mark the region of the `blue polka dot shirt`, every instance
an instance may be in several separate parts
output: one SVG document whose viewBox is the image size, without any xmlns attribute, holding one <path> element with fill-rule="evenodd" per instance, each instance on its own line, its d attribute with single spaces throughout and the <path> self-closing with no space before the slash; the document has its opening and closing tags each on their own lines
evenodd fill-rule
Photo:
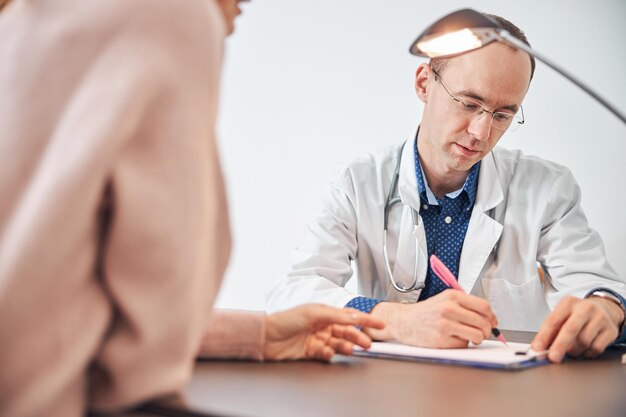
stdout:
<svg viewBox="0 0 626 417">
<path fill-rule="evenodd" d="M 416 141 L 414 149 L 415 168 L 419 195 L 422 206 L 419 211 L 424 225 L 427 244 L 428 258 L 435 253 L 456 277 L 458 273 L 461 252 L 474 204 L 477 191 L 480 162 L 473 166 L 462 188 L 446 195 L 441 199 L 437 198 L 429 187 L 420 164 Z M 443 282 L 437 278 L 429 265 L 425 281 L 425 286 L 420 295 L 419 300 L 424 300 L 437 294 L 447 288 Z M 345 305 L 368 313 L 382 300 L 365 297 L 356 297 Z"/>
<path fill-rule="evenodd" d="M 427 243 L 428 259 L 434 254 L 448 267 L 456 278 L 458 274 L 461 251 L 469 223 L 474 204 L 477 191 L 480 162 L 476 163 L 471 169 L 462 188 L 446 195 L 440 199 L 436 197 L 429 187 L 420 163 L 416 145 L 414 154 L 418 189 L 421 204 L 420 213 L 424 225 Z M 436 276 L 429 265 L 425 281 L 425 286 L 420 295 L 419 300 L 423 300 L 433 296 L 445 290 L 447 286 Z"/>
</svg>

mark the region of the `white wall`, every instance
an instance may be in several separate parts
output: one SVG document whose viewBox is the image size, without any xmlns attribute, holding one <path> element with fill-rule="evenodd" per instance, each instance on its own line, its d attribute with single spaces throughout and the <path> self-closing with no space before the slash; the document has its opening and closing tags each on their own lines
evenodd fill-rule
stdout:
<svg viewBox="0 0 626 417">
<path fill-rule="evenodd" d="M 290 250 L 300 239 L 331 168 L 369 150 L 403 141 L 414 133 L 422 108 L 412 89 L 414 70 L 422 61 L 408 53 L 409 44 L 431 22 L 452 11 L 466 6 L 507 17 L 525 31 L 533 47 L 581 78 L 626 113 L 626 4 L 625 0 L 517 1 L 486 0 L 473 2 L 400 0 L 256 0 L 244 5 L 244 13 L 237 22 L 237 32 L 228 40 L 224 70 L 219 131 L 222 157 L 227 180 L 234 242 L 233 256 L 217 305 L 231 308 L 264 309 L 266 290 L 281 277 Z M 626 275 L 626 171 L 626 128 L 612 114 L 540 62 L 524 106 L 527 123 L 516 132 L 505 136 L 500 143 L 570 166 L 583 189 L 583 205 L 591 223 L 605 238 L 609 259 L 621 275 Z"/>
</svg>

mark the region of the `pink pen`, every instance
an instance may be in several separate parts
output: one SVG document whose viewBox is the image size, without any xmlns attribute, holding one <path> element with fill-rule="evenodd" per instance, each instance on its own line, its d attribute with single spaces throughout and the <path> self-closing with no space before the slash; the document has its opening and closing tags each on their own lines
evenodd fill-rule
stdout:
<svg viewBox="0 0 626 417">
<path fill-rule="evenodd" d="M 437 256 L 433 254 L 430 258 L 431 267 L 435 274 L 440 278 L 443 283 L 452 288 L 459 291 L 464 292 L 461 286 L 459 285 L 457 280 L 451 272 L 445 265 Z M 508 347 L 507 341 L 501 333 L 497 328 L 492 328 L 491 331 L 494 337 Z"/>
</svg>

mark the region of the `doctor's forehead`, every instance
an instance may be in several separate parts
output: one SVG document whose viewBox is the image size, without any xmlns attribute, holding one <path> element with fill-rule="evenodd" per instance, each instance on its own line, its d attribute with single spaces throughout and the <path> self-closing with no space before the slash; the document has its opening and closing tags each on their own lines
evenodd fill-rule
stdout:
<svg viewBox="0 0 626 417">
<path fill-rule="evenodd" d="M 441 66 L 442 71 L 438 71 L 449 85 L 456 90 L 471 90 L 480 95 L 490 96 L 489 92 L 502 99 L 511 101 L 519 104 L 525 95 L 530 82 L 531 72 L 531 61 L 525 52 L 500 43 L 494 43 L 483 48 L 454 57 L 446 59 Z"/>
</svg>

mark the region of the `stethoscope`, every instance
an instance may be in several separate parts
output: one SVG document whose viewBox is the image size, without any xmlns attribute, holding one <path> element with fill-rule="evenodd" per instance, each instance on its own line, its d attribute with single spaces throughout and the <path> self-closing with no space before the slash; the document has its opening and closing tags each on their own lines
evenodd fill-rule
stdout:
<svg viewBox="0 0 626 417">
<path fill-rule="evenodd" d="M 414 291 L 423 289 L 426 285 L 422 282 L 418 282 L 418 274 L 417 270 L 418 260 L 418 248 L 419 242 L 417 236 L 418 222 L 418 214 L 414 208 L 410 206 L 412 220 L 414 227 L 413 234 L 415 238 L 415 242 L 416 246 L 414 264 L 413 282 L 410 286 L 405 287 L 395 281 L 391 268 L 388 256 L 387 241 L 389 212 L 394 205 L 402 203 L 401 199 L 399 195 L 394 197 L 396 193 L 399 178 L 400 164 L 405 143 L 400 149 L 398 153 L 395 167 L 389 192 L 386 201 L 384 209 L 383 253 L 386 271 L 391 283 L 395 290 L 401 293 L 408 293 Z"/>
<path fill-rule="evenodd" d="M 402 202 L 399 195 L 394 197 L 396 193 L 399 176 L 402 153 L 407 143 L 406 141 L 398 152 L 394 171 L 389 192 L 386 201 L 384 209 L 383 253 L 386 271 L 391 283 L 395 290 L 401 293 L 407 293 L 425 288 L 424 282 L 419 282 L 417 269 L 418 261 L 418 251 L 419 243 L 417 233 L 419 218 L 418 212 L 412 207 L 410 207 L 412 220 L 414 228 L 413 233 L 416 245 L 414 263 L 413 283 L 407 287 L 403 286 L 395 281 L 391 268 L 388 256 L 387 241 L 389 212 L 394 205 Z M 501 223 L 504 219 L 500 219 L 504 213 L 497 213 L 494 207 L 488 215 Z M 494 255 L 494 262 L 497 262 L 497 257 L 499 245 L 499 240 L 491 251 Z M 493 157 L 496 173 L 500 182 L 500 175 L 495 156 Z M 506 189 L 504 207 L 508 199 L 508 186 Z"/>
</svg>

